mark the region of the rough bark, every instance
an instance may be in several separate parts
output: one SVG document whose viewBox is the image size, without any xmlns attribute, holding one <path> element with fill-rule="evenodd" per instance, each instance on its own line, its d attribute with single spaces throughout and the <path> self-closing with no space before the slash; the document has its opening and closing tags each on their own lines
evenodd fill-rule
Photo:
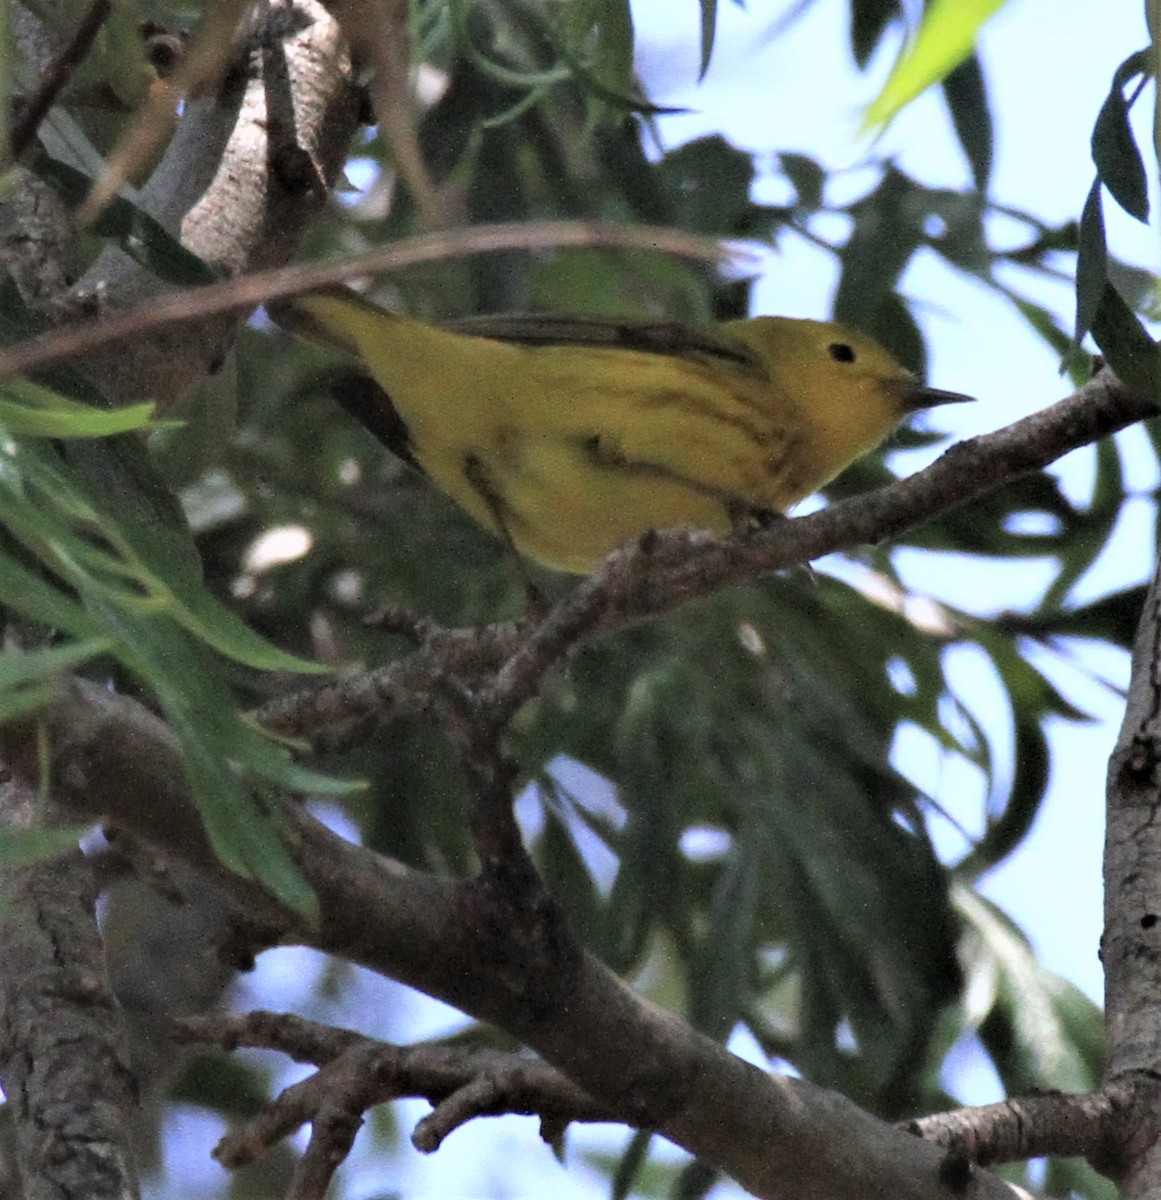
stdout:
<svg viewBox="0 0 1161 1200">
<path fill-rule="evenodd" d="M 1105 886 L 1105 926 L 1101 944 L 1106 983 L 1107 1076 L 1110 1081 L 1140 1079 L 1153 1086 L 1140 1092 L 1142 1100 L 1155 1100 L 1156 1081 L 1161 1075 L 1161 918 L 1161 568 L 1148 590 L 1134 647 L 1126 713 L 1109 766 L 1107 785 L 1107 822 L 1104 864 Z M 1161 1123 L 1154 1103 L 1139 1103 L 1125 1111 L 1117 1159 L 1109 1164 L 1127 1200 L 1161 1195 Z"/>
<path fill-rule="evenodd" d="M 126 1059 L 122 1018 L 105 969 L 104 951 L 95 915 L 96 889 L 89 864 L 78 851 L 55 861 L 6 872 L 0 883 L 0 992 L 4 1015 L 0 1028 L 0 1079 L 15 1126 L 17 1155 L 25 1200 L 53 1200 L 82 1195 L 93 1200 L 131 1200 L 138 1195 L 136 1173 L 130 1149 L 129 1127 L 137 1100 L 135 1084 Z M 29 825 L 36 808 L 34 796 L 21 783 L 11 780 L 0 786 L 0 819 L 7 828 Z"/>
</svg>

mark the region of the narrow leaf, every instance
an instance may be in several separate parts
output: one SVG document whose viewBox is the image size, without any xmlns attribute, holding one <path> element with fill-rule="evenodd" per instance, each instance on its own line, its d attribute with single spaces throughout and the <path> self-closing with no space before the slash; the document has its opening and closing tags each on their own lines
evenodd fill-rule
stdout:
<svg viewBox="0 0 1161 1200">
<path fill-rule="evenodd" d="M 1103 104 L 1093 130 L 1091 142 L 1092 156 L 1100 178 L 1123 209 L 1140 221 L 1148 222 L 1149 206 L 1145 166 L 1129 122 L 1129 105 L 1122 93 L 1122 72 L 1118 71 L 1113 86 Z"/>
<path fill-rule="evenodd" d="M 942 80 L 942 86 L 955 131 L 967 158 L 977 190 L 986 194 L 990 177 L 993 147 L 993 125 L 982 68 L 977 55 L 971 54 Z"/>
<path fill-rule="evenodd" d="M 895 65 L 881 92 L 867 109 L 862 124 L 862 132 L 881 129 L 904 107 L 930 86 L 944 78 L 970 54 L 980 27 L 1004 4 L 1005 0 L 934 0 L 926 12 L 913 43 Z"/>
<path fill-rule="evenodd" d="M 10 689 L 48 680 L 59 673 L 67 671 L 110 648 L 112 640 L 105 638 L 92 638 L 43 650 L 20 653 L 11 653 L 0 656 L 0 694 Z"/>
<path fill-rule="evenodd" d="M 1076 319 L 1072 344 L 1078 346 L 1091 327 L 1106 285 L 1107 271 L 1107 250 L 1101 196 L 1101 184 L 1098 178 L 1092 185 L 1082 211 L 1079 233 L 1076 279 Z"/>
<path fill-rule="evenodd" d="M 187 248 L 156 219 L 125 196 L 117 196 L 103 209 L 92 229 L 98 235 L 114 239 L 127 254 L 160 278 L 172 283 L 186 286 L 214 282 L 216 275 L 208 264 Z M 68 207 L 74 208 L 80 205 L 89 193 L 93 180 L 82 171 L 43 153 L 30 158 L 29 166 L 40 178 L 57 192 Z"/>
<path fill-rule="evenodd" d="M 146 427 L 155 409 L 152 403 L 136 404 L 110 410 L 97 409 L 68 399 L 29 380 L 9 378 L 0 388 L 0 426 L 10 434 L 54 438 L 104 436 Z"/>
<path fill-rule="evenodd" d="M 826 179 L 826 173 L 818 162 L 814 159 L 802 154 L 784 152 L 778 155 L 779 165 L 796 192 L 796 205 L 811 210 L 815 210 L 821 207 Z"/>
<path fill-rule="evenodd" d="M 0 604 L 36 621 L 82 638 L 97 636 L 100 631 L 99 623 L 80 605 L 52 584 L 6 554 L 0 553 Z"/>
<path fill-rule="evenodd" d="M 704 78 L 711 60 L 714 44 L 716 28 L 717 5 L 716 0 L 700 0 L 701 20 L 699 81 Z"/>
<path fill-rule="evenodd" d="M 1091 328 L 1094 339 L 1116 373 L 1123 381 L 1136 389 L 1161 401 L 1161 372 L 1158 361 L 1158 344 L 1152 340 L 1135 314 L 1112 285 L 1106 282 Z"/>
<path fill-rule="evenodd" d="M 858 66 L 863 69 L 881 39 L 888 24 L 900 11 L 898 0 L 851 0 L 850 35 L 852 53 Z"/>
<path fill-rule="evenodd" d="M 31 866 L 76 850 L 79 840 L 90 827 L 84 826 L 46 827 L 22 829 L 3 828 L 0 832 L 0 867 L 11 869 Z"/>
</svg>

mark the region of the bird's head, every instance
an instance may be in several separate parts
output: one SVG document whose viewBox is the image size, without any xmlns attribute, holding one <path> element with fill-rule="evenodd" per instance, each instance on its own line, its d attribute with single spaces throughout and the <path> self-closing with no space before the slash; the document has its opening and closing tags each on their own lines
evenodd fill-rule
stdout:
<svg viewBox="0 0 1161 1200">
<path fill-rule="evenodd" d="M 774 390 L 795 408 L 814 441 L 835 462 L 834 473 L 863 453 L 878 445 L 902 418 L 930 407 L 972 400 L 967 395 L 924 386 L 872 338 L 836 323 L 778 317 L 761 317 L 725 324 L 723 332 L 743 343 L 765 371 Z"/>
</svg>

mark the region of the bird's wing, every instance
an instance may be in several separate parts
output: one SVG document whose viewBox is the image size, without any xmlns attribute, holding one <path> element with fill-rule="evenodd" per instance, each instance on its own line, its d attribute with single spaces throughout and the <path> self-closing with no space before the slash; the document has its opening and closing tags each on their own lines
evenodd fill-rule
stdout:
<svg viewBox="0 0 1161 1200">
<path fill-rule="evenodd" d="M 676 357 L 706 358 L 761 372 L 761 364 L 748 348 L 711 330 L 675 322 L 655 322 L 532 314 L 501 315 L 471 316 L 440 324 L 454 333 L 531 346 L 571 346 L 630 350 Z"/>
<path fill-rule="evenodd" d="M 388 393 L 365 372 L 354 370 L 334 370 L 326 376 L 326 386 L 340 406 L 377 438 L 397 457 L 422 474 L 427 473 L 415 455 L 408 426 L 396 409 Z"/>
</svg>

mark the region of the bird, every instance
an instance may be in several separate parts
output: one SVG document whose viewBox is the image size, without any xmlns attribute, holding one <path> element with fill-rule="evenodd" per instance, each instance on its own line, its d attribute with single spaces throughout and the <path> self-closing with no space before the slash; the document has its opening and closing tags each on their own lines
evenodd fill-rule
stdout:
<svg viewBox="0 0 1161 1200">
<path fill-rule="evenodd" d="M 872 338 L 835 322 L 763 315 L 705 325 L 542 315 L 476 317 L 441 326 L 385 310 L 347 287 L 311 291 L 266 306 L 275 323 L 358 360 L 335 394 L 340 403 L 391 451 L 416 468 L 519 555 L 572 574 L 589 574 L 617 547 L 659 528 L 692 527 L 724 534 L 784 513 L 883 441 L 900 421 L 916 411 L 972 399 L 964 394 L 924 386 Z"/>
</svg>

